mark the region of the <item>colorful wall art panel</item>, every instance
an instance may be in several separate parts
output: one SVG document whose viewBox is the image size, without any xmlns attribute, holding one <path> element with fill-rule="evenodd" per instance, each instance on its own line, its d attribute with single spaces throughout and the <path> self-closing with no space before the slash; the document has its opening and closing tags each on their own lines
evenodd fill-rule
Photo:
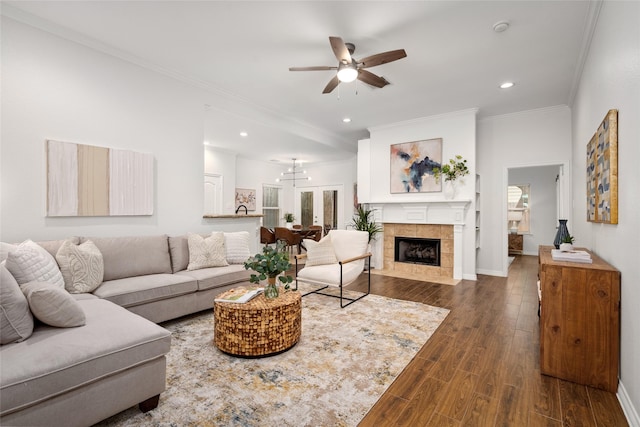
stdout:
<svg viewBox="0 0 640 427">
<path fill-rule="evenodd" d="M 52 217 L 57 216 L 110 216 L 153 215 L 154 175 L 154 160 L 151 154 L 64 142 L 46 140 L 47 164 L 47 215 Z"/>
<path fill-rule="evenodd" d="M 442 156 L 442 138 L 395 144 L 390 146 L 390 189 L 391 193 L 410 193 L 414 192 L 421 193 L 442 191 L 442 186 L 441 181 L 436 183 L 433 173 L 433 168 L 441 168 Z"/>
<path fill-rule="evenodd" d="M 241 205 L 246 206 L 248 211 L 256 211 L 256 189 L 248 189 L 236 188 L 235 195 L 235 206 L 237 210 Z"/>
<path fill-rule="evenodd" d="M 607 114 L 594 135 L 587 145 L 587 221 L 614 224 L 618 224 L 618 187 L 617 158 L 618 154 L 617 121 L 618 111 L 611 109 Z"/>
</svg>

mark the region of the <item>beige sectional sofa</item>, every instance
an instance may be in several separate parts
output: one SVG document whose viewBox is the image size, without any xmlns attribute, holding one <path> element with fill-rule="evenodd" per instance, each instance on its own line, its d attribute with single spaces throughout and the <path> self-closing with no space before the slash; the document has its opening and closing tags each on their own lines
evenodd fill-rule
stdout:
<svg viewBox="0 0 640 427">
<path fill-rule="evenodd" d="M 189 251 L 186 235 L 172 237 L 161 235 L 109 238 L 73 238 L 77 244 L 91 239 L 102 255 L 104 270 L 103 283 L 91 293 L 72 294 L 86 316 L 85 326 L 64 328 L 49 326 L 36 321 L 31 336 L 21 341 L 0 346 L 0 425 L 45 425 L 88 426 L 137 404 L 145 411 L 158 405 L 158 396 L 165 388 L 166 355 L 170 348 L 170 333 L 156 323 L 212 308 L 214 296 L 249 279 L 250 274 L 239 261 L 248 257 L 248 247 L 228 256 L 236 262 L 226 266 L 187 270 Z M 55 257 L 63 241 L 37 242 Z"/>
</svg>

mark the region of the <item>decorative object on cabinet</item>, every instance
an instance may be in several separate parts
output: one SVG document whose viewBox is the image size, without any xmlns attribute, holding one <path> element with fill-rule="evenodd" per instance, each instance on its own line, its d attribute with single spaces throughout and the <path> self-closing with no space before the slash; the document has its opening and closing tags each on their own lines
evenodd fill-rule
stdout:
<svg viewBox="0 0 640 427">
<path fill-rule="evenodd" d="M 250 189 L 236 188 L 235 193 L 235 201 L 236 213 L 240 208 L 241 206 L 245 206 L 248 211 L 256 211 L 256 189 Z"/>
<path fill-rule="evenodd" d="M 597 222 L 613 224 L 618 224 L 618 146 L 617 129 L 618 111 L 613 109 L 608 111 L 604 119 L 587 145 L 587 220 L 591 222 Z"/>
<path fill-rule="evenodd" d="M 559 249 L 561 243 L 562 243 L 566 236 L 570 235 L 566 224 L 568 220 L 564 219 L 560 219 L 555 238 L 554 237 L 554 242 L 553 242 L 556 249 Z"/>
<path fill-rule="evenodd" d="M 522 254 L 523 250 L 523 235 L 510 233 L 508 236 L 508 251 L 509 255 Z"/>
<path fill-rule="evenodd" d="M 560 244 L 559 249 L 562 251 L 572 251 L 573 249 L 574 237 L 569 234 L 567 234 L 562 240 Z"/>
<path fill-rule="evenodd" d="M 539 246 L 539 273 L 541 290 L 540 347 L 540 369 L 543 374 L 616 393 L 618 385 L 620 344 L 620 272 L 589 250 L 592 260 L 591 264 L 552 260 L 552 246 Z"/>
<path fill-rule="evenodd" d="M 437 192 L 441 191 L 442 187 L 441 183 L 436 182 L 434 175 L 434 168 L 440 168 L 442 160 L 442 138 L 433 139 L 395 144 L 390 146 L 390 193 L 431 192 Z"/>
</svg>

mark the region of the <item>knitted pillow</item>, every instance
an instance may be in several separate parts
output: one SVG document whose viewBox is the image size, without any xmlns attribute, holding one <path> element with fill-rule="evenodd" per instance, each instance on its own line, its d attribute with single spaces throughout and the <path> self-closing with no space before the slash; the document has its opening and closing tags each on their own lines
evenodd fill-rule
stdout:
<svg viewBox="0 0 640 427">
<path fill-rule="evenodd" d="M 64 280 L 56 262 L 52 255 L 39 245 L 28 239 L 22 243 L 14 250 L 8 253 L 6 262 L 6 266 L 16 280 L 21 285 L 29 282 L 36 281 L 47 282 L 64 289 Z"/>
<path fill-rule="evenodd" d="M 97 288 L 103 281 L 104 271 L 103 257 L 100 251 L 92 241 L 88 240 L 79 245 L 74 244 L 71 240 L 67 240 L 61 246 L 56 255 L 56 259 L 58 263 L 65 282 L 65 289 L 71 293 L 86 293 L 91 292 Z"/>
<path fill-rule="evenodd" d="M 226 259 L 229 264 L 243 264 L 247 259 L 251 257 L 249 246 L 249 232 L 245 231 L 239 232 L 224 232 L 226 255 Z"/>
<path fill-rule="evenodd" d="M 334 249 L 329 236 L 327 236 L 317 242 L 315 240 L 307 239 L 304 240 L 304 245 L 307 250 L 307 257 L 305 266 L 309 266 L 331 264 L 337 263 L 337 259 L 335 255 Z"/>
<path fill-rule="evenodd" d="M 5 267 L 5 263 L 3 261 L 0 265 L 0 344 L 8 344 L 14 342 L 21 341 L 29 337 L 32 333 L 34 325 L 32 315 L 27 301 L 15 279 Z"/>
<path fill-rule="evenodd" d="M 84 312 L 78 302 L 65 290 L 61 288 L 53 286 L 45 282 L 30 282 L 20 286 L 28 301 L 31 311 L 36 318 L 45 324 L 56 327 L 73 327 L 85 325 L 86 319 Z"/>
<path fill-rule="evenodd" d="M 210 236 L 205 238 L 197 234 L 192 233 L 188 233 L 189 263 L 186 270 L 193 270 L 211 267 L 226 266 L 228 265 L 226 258 L 224 232 L 212 232 Z"/>
</svg>

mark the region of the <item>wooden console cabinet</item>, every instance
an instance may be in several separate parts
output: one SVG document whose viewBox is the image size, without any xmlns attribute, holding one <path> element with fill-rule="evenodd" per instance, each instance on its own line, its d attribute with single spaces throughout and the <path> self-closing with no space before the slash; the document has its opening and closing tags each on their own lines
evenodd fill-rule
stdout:
<svg viewBox="0 0 640 427">
<path fill-rule="evenodd" d="M 552 246 L 539 246 L 539 274 L 541 290 L 540 335 L 540 368 L 542 373 L 548 375 L 616 393 L 618 385 L 620 337 L 620 272 L 590 251 L 593 264 L 554 261 L 551 256 Z"/>
</svg>

